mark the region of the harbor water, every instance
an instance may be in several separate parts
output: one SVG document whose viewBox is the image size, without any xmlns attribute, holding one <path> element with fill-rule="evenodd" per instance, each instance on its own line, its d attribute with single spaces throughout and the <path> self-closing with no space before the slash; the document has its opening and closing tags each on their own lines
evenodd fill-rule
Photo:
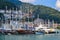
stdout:
<svg viewBox="0 0 60 40">
<path fill-rule="evenodd" d="M 41 35 L 37 35 L 31 34 L 33 35 L 29 34 L 31 35 L 0 35 L 0 40 L 60 40 L 60 34 L 49 34 Z"/>
</svg>

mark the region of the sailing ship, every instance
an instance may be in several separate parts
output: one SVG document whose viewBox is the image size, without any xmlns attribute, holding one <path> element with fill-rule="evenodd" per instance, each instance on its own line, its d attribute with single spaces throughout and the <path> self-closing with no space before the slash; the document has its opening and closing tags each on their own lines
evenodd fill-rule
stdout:
<svg viewBox="0 0 60 40">
<path fill-rule="evenodd" d="M 25 20 L 21 21 L 21 18 L 25 17 L 23 15 L 25 15 L 25 14 L 23 14 L 23 12 L 20 13 L 20 11 L 18 12 L 17 8 L 16 8 L 16 11 L 14 11 L 14 8 L 10 9 L 9 13 L 7 13 L 8 12 L 7 10 L 7 6 L 6 6 L 5 14 L 10 14 L 10 17 L 9 17 L 10 20 L 8 20 L 6 19 L 5 23 L 2 24 L 2 28 L 0 29 L 0 32 L 5 33 L 5 34 L 9 34 L 10 33 L 10 34 L 45 34 L 45 33 L 55 33 L 55 29 L 54 29 L 53 28 L 51 29 L 51 28 L 49 28 L 49 26 L 50 25 L 48 20 L 48 27 L 45 26 L 43 24 L 41 24 L 41 21 L 40 24 L 37 27 L 34 26 L 34 22 L 32 22 L 32 26 L 30 28 L 29 25 L 28 25 L 30 22 L 29 22 L 29 12 L 30 12 L 30 9 L 28 13 L 28 22 L 25 22 Z M 15 20 L 13 20 L 13 14 L 14 14 L 14 18 L 15 18 Z M 39 15 L 38 15 L 38 18 L 39 18 Z M 20 18 L 19 20 L 17 18 Z M 20 17 L 17 16 L 19 15 Z M 32 21 L 33 21 L 33 18 Z M 20 14 L 22 14 L 20 15 Z M 32 12 L 31 12 L 32 13 Z M 21 17 L 21 18 L 20 18 Z M 24 19 L 25 19 L 25 18 Z"/>
</svg>

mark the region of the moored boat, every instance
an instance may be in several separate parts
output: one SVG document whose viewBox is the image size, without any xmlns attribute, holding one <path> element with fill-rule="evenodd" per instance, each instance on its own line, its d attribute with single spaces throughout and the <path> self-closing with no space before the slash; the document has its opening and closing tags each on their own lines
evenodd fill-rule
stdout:
<svg viewBox="0 0 60 40">
<path fill-rule="evenodd" d="M 17 32 L 20 34 L 35 34 L 35 32 L 30 30 L 18 30 Z"/>
<path fill-rule="evenodd" d="M 57 32 L 55 28 L 53 28 L 47 27 L 43 25 L 40 23 L 41 24 L 37 27 L 35 27 L 35 31 L 39 31 L 38 34 L 41 30 L 44 34 L 50 34 L 55 33 L 59 33 L 58 30 Z M 48 25 L 49 25 L 49 24 L 48 23 Z"/>
</svg>

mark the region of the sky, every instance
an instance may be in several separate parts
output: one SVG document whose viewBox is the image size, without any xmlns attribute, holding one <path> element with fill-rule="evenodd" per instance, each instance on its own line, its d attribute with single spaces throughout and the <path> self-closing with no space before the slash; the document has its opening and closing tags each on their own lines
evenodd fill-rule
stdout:
<svg viewBox="0 0 60 40">
<path fill-rule="evenodd" d="M 60 0 L 20 0 L 20 1 L 28 3 L 31 3 L 35 5 L 42 5 L 50 7 L 55 9 L 60 10 Z"/>
</svg>

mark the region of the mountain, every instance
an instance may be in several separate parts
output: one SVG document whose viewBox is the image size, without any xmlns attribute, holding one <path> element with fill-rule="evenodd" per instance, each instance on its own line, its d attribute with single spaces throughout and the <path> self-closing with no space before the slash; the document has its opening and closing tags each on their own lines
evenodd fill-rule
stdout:
<svg viewBox="0 0 60 40">
<path fill-rule="evenodd" d="M 39 14 L 39 18 L 46 20 L 50 19 L 48 20 L 52 21 L 53 20 L 56 22 L 60 23 L 60 12 L 57 10 L 46 6 L 40 5 L 35 5 L 27 3 L 24 3 L 20 6 L 22 7 L 22 11 L 26 13 L 28 13 L 30 11 L 34 14 L 31 14 L 35 16 L 34 19 L 35 20 L 38 16 Z M 30 19 L 32 19 L 31 17 Z"/>
<path fill-rule="evenodd" d="M 13 0 L 0 0 L 0 5 L 1 3 L 0 8 L 0 9 L 4 9 L 5 11 L 7 5 L 7 9 L 11 9 L 14 8 L 14 9 L 18 8 L 19 10 L 19 5 L 23 4 L 22 3 L 21 1 Z"/>
<path fill-rule="evenodd" d="M 17 0 L 7 0 L 5 1 L 10 2 L 17 6 L 21 5 L 23 3 L 21 1 Z"/>
<path fill-rule="evenodd" d="M 35 16 L 33 17 L 31 17 L 30 20 L 33 18 L 35 20 L 39 14 L 39 18 L 46 20 L 50 19 L 50 22 L 52 20 L 56 20 L 54 21 L 60 23 L 60 12 L 57 10 L 46 6 L 40 5 L 35 5 L 28 3 L 24 3 L 20 1 L 16 0 L 3 0 L 5 1 L 0 0 L 0 5 L 1 3 L 0 8 L 1 9 L 5 9 L 5 5 L 6 7 L 7 5 L 8 9 L 12 9 L 14 6 L 14 9 L 18 8 L 19 9 L 23 12 L 26 13 L 32 13 L 32 16 Z M 26 17 L 24 18 L 28 19 Z M 29 20 L 25 20 L 27 21 Z"/>
</svg>

